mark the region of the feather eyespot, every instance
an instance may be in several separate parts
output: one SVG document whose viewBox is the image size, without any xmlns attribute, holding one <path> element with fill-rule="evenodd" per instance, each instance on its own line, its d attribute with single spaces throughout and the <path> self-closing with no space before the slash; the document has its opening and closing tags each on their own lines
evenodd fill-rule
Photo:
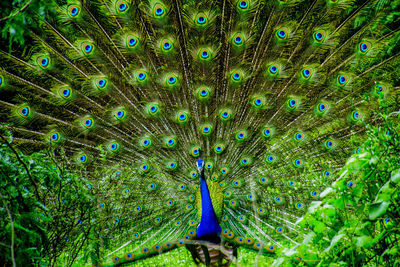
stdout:
<svg viewBox="0 0 400 267">
<path fill-rule="evenodd" d="M 125 42 L 126 48 L 133 50 L 134 48 L 138 47 L 139 41 L 139 37 L 133 34 L 126 36 Z"/>
<path fill-rule="evenodd" d="M 149 172 L 150 170 L 150 165 L 149 165 L 145 163 L 145 164 L 140 165 L 139 170 L 140 168 L 140 171 L 144 174 Z"/>
<path fill-rule="evenodd" d="M 264 209 L 260 207 L 260 208 L 257 209 L 257 213 L 260 215 L 265 215 L 266 212 L 265 209 Z"/>
<path fill-rule="evenodd" d="M 279 196 L 278 196 L 274 198 L 274 201 L 277 203 L 281 203 L 282 202 L 282 198 Z"/>
<path fill-rule="evenodd" d="M 157 186 L 156 185 L 152 183 L 153 184 L 149 184 L 147 187 L 150 191 L 155 190 Z"/>
<path fill-rule="evenodd" d="M 224 146 L 221 144 L 217 144 L 216 146 L 215 144 L 214 151 L 216 154 L 221 154 L 224 150 Z"/>
<path fill-rule="evenodd" d="M 248 136 L 247 131 L 243 130 L 238 130 L 240 131 L 236 132 L 235 137 L 236 137 L 236 141 L 241 142 L 246 140 Z"/>
<path fill-rule="evenodd" d="M 83 55 L 87 56 L 93 53 L 94 49 L 94 44 L 91 42 L 83 42 L 79 45 L 81 46 L 81 51 Z"/>
<path fill-rule="evenodd" d="M 55 144 L 60 142 L 62 138 L 62 137 L 59 132 L 55 131 L 57 130 L 52 130 L 47 136 L 47 137 L 50 142 L 51 143 Z"/>
<path fill-rule="evenodd" d="M 350 181 L 350 182 L 347 183 L 348 188 L 353 188 L 354 184 L 354 183 Z"/>
<path fill-rule="evenodd" d="M 203 24 L 207 21 L 206 20 L 203 16 L 199 16 L 197 19 L 197 23 L 199 24 Z"/>
<path fill-rule="evenodd" d="M 212 60 L 213 56 L 212 50 L 209 48 L 201 48 L 200 50 L 199 48 L 198 55 L 198 59 L 202 62 L 210 62 L 208 61 Z"/>
<path fill-rule="evenodd" d="M 286 103 L 286 106 L 289 111 L 294 111 L 298 109 L 299 105 L 299 100 L 296 98 L 289 98 Z"/>
<path fill-rule="evenodd" d="M 274 75 L 278 73 L 278 66 L 276 65 L 271 65 L 268 69 L 268 70 L 270 74 Z"/>
<path fill-rule="evenodd" d="M 256 181 L 261 185 L 265 185 L 269 183 L 270 181 L 270 179 L 266 177 L 261 177 Z"/>
<path fill-rule="evenodd" d="M 263 129 L 262 127 L 262 137 L 266 138 L 270 138 L 272 135 L 272 129 L 268 127 L 264 127 Z"/>
<path fill-rule="evenodd" d="M 232 45 L 236 48 L 240 48 L 244 47 L 245 43 L 245 38 L 243 34 L 239 32 L 238 32 L 234 34 L 231 38 Z"/>
<path fill-rule="evenodd" d="M 161 17 L 163 16 L 165 12 L 163 6 L 161 4 L 157 4 L 154 8 L 154 15 L 157 17 Z"/>
<path fill-rule="evenodd" d="M 240 10 L 244 11 L 249 9 L 249 3 L 250 5 L 249 1 L 240 0 L 237 2 L 237 6 L 239 9 Z"/>
<path fill-rule="evenodd" d="M 121 120 L 125 118 L 126 117 L 126 113 L 125 110 L 121 109 L 118 109 L 114 111 L 114 115 L 116 119 Z"/>
<path fill-rule="evenodd" d="M 60 94 L 59 94 L 62 99 L 66 100 L 70 99 L 70 98 L 72 94 L 72 92 L 70 88 L 66 87 L 62 88 L 59 91 Z"/>
<path fill-rule="evenodd" d="M 168 137 L 166 138 L 165 139 L 165 146 L 168 148 L 172 148 L 176 147 L 176 142 L 177 144 L 175 137 Z"/>
<path fill-rule="evenodd" d="M 155 117 L 159 115 L 160 113 L 160 109 L 158 103 L 149 103 L 146 110 L 148 115 L 153 116 L 151 117 Z"/>
<path fill-rule="evenodd" d="M 320 44 L 324 42 L 326 37 L 326 32 L 323 30 L 317 30 L 319 31 L 315 31 L 313 35 L 314 41 L 315 43 L 319 43 Z"/>
<path fill-rule="evenodd" d="M 74 18 L 78 16 L 80 12 L 81 9 L 80 8 L 78 5 L 69 5 L 67 9 L 68 11 L 68 15 L 70 18 Z"/>
<path fill-rule="evenodd" d="M 195 146 L 191 147 L 191 148 L 189 152 L 191 156 L 196 157 L 200 156 L 200 147 L 198 146 Z M 196 173 L 195 177 L 194 175 L 195 178 L 197 174 L 198 173 L 197 172 L 194 172 L 195 175 Z"/>
<path fill-rule="evenodd" d="M 237 81 L 239 80 L 241 76 L 240 73 L 233 73 L 232 78 Z"/>
<path fill-rule="evenodd" d="M 85 122 L 85 127 L 89 127 L 88 128 L 92 126 L 93 124 L 93 123 L 92 119 L 87 119 Z"/>
<path fill-rule="evenodd" d="M 168 50 L 172 48 L 172 44 L 168 41 L 165 41 L 163 44 L 163 48 L 164 50 Z"/>
<path fill-rule="evenodd" d="M 196 26 L 197 24 L 197 26 L 202 28 L 205 27 L 208 23 L 208 17 L 207 15 L 203 13 L 200 13 L 196 15 L 194 21 Z"/>
<path fill-rule="evenodd" d="M 301 73 L 302 77 L 305 79 L 309 79 L 311 77 L 312 71 L 310 68 L 303 68 L 303 69 Z"/>
<path fill-rule="evenodd" d="M 120 146 L 118 142 L 114 141 L 112 142 L 110 142 L 107 146 L 108 150 L 113 153 L 117 152 L 120 148 Z"/>
<path fill-rule="evenodd" d="M 268 155 L 267 157 L 266 155 L 265 161 L 268 163 L 274 163 L 276 161 L 276 157 L 272 155 Z"/>
<path fill-rule="evenodd" d="M 81 164 L 86 164 L 88 162 L 88 158 L 86 154 L 84 153 L 80 153 L 77 157 L 77 161 Z"/>
<path fill-rule="evenodd" d="M 176 118 L 175 118 L 177 123 L 184 124 L 188 122 L 189 120 L 190 114 L 186 111 L 178 111 L 176 114 Z"/>
<path fill-rule="evenodd" d="M 254 96 L 251 101 L 252 106 L 255 110 L 259 110 L 263 109 L 265 102 L 265 98 L 262 96 Z"/>
<path fill-rule="evenodd" d="M 129 8 L 129 6 L 128 2 L 124 1 L 122 1 L 120 0 L 115 3 L 116 12 L 121 14 L 126 12 Z"/>
<path fill-rule="evenodd" d="M 365 54 L 370 50 L 371 46 L 372 46 L 370 42 L 361 42 L 358 47 L 359 51 L 363 54 Z"/>
<path fill-rule="evenodd" d="M 253 160 L 249 157 L 244 157 L 240 159 L 240 166 L 242 167 L 246 167 L 251 165 L 252 161 Z"/>
<path fill-rule="evenodd" d="M 351 120 L 354 122 L 356 122 L 360 120 L 361 118 L 361 114 L 357 111 L 353 111 L 351 114 Z"/>
<path fill-rule="evenodd" d="M 300 142 L 298 141 L 302 141 L 304 137 L 304 134 L 301 132 L 296 132 L 294 135 L 294 140 Z"/>
<path fill-rule="evenodd" d="M 47 69 L 50 65 L 50 58 L 46 56 L 42 56 L 37 58 L 37 63 L 38 63 L 40 68 L 43 69 Z"/>
<path fill-rule="evenodd" d="M 140 238 L 140 233 L 136 232 L 133 234 L 133 238 L 136 239 Z"/>
<path fill-rule="evenodd" d="M 200 101 L 207 102 L 205 101 L 209 100 L 211 93 L 211 89 L 209 87 L 203 86 L 201 87 L 199 87 L 196 91 L 196 96 Z"/>
<path fill-rule="evenodd" d="M 329 139 L 326 141 L 325 141 L 324 145 L 326 149 L 330 150 L 334 148 L 336 144 L 335 143 L 333 140 Z"/>
<path fill-rule="evenodd" d="M 232 116 L 232 114 L 230 110 L 228 109 L 222 109 L 221 111 L 220 109 L 219 115 L 220 119 L 224 122 L 226 122 L 230 120 Z"/>
<path fill-rule="evenodd" d="M 288 39 L 288 29 L 285 27 L 281 27 L 276 30 L 275 35 L 278 39 L 279 41 L 283 41 Z"/>
<path fill-rule="evenodd" d="M 30 117 L 31 113 L 31 110 L 29 106 L 25 105 L 21 107 L 20 107 L 17 112 L 20 117 L 25 119 L 29 117 Z"/>
<path fill-rule="evenodd" d="M 302 167 L 303 165 L 303 161 L 300 159 L 296 159 L 293 161 L 293 165 L 296 167 Z"/>
<path fill-rule="evenodd" d="M 101 91 L 106 90 L 108 86 L 108 79 L 104 77 L 100 77 L 95 80 L 96 88 Z"/>
<path fill-rule="evenodd" d="M 208 136 L 212 133 L 212 129 L 213 129 L 211 124 L 205 123 L 207 124 L 203 124 L 201 127 L 201 134 L 204 136 Z M 207 168 L 207 165 L 206 166 Z"/>
<path fill-rule="evenodd" d="M 134 258 L 134 254 L 130 253 L 128 253 L 125 255 L 125 259 L 128 260 L 132 260 Z"/>
</svg>

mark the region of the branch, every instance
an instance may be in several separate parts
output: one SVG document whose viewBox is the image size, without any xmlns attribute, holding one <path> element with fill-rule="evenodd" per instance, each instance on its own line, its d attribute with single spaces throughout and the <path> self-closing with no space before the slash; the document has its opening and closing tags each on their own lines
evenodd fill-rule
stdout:
<svg viewBox="0 0 400 267">
<path fill-rule="evenodd" d="M 32 0 L 29 0 L 25 5 L 14 14 L 11 15 L 10 13 L 10 15 L 0 19 L 0 23 L 2 21 L 5 21 L 17 15 L 25 10 L 32 2 Z"/>
<path fill-rule="evenodd" d="M 11 257 L 13 262 L 13 266 L 16 267 L 15 253 L 14 250 L 15 236 L 15 232 L 13 220 L 10 210 L 9 210 L 7 205 L 4 199 L 2 194 L 0 192 L 0 197 L 1 197 L 5 207 L 8 213 L 10 219 L 11 225 L 12 234 L 11 241 Z"/>
<path fill-rule="evenodd" d="M 30 181 L 31 181 L 32 185 L 34 188 L 35 194 L 38 201 L 40 201 L 40 199 L 37 188 L 36 184 L 33 179 L 29 171 L 27 166 L 26 165 L 19 156 L 19 155 L 17 152 L 11 145 L 4 137 L 1 133 L 0 136 L 3 141 L 14 153 L 19 162 L 23 165 L 24 169 L 25 169 Z"/>
</svg>

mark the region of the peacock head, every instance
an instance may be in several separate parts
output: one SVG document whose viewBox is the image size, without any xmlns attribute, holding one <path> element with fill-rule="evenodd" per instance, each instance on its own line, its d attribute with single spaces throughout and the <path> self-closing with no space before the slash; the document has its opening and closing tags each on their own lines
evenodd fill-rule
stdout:
<svg viewBox="0 0 400 267">
<path fill-rule="evenodd" d="M 199 174 L 200 172 L 201 174 L 204 168 L 204 160 L 202 159 L 198 159 L 196 163 Z"/>
</svg>

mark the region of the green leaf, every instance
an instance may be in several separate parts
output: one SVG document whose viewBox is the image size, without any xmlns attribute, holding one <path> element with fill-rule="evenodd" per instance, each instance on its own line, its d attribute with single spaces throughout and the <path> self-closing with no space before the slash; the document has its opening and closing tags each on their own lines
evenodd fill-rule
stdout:
<svg viewBox="0 0 400 267">
<path fill-rule="evenodd" d="M 326 248 L 324 252 L 329 252 L 330 249 L 336 245 L 336 243 L 340 241 L 345 235 L 343 234 L 338 234 L 334 236 L 331 241 L 330 245 Z"/>
<path fill-rule="evenodd" d="M 372 244 L 372 240 L 374 240 L 369 236 L 364 235 L 364 236 L 357 237 L 356 245 L 359 247 L 365 248 L 369 248 Z"/>
<path fill-rule="evenodd" d="M 376 201 L 378 202 L 371 203 L 369 207 L 369 218 L 370 220 L 374 220 L 383 215 L 387 210 L 390 204 L 390 202 L 388 201 Z"/>
<path fill-rule="evenodd" d="M 392 170 L 391 177 L 391 181 L 397 184 L 400 182 L 400 169 L 398 169 L 393 171 Z"/>
</svg>

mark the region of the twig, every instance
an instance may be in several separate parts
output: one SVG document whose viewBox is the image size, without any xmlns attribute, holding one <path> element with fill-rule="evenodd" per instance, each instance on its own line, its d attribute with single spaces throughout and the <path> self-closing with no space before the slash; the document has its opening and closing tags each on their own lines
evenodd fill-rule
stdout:
<svg viewBox="0 0 400 267">
<path fill-rule="evenodd" d="M 1 197 L 5 207 L 8 213 L 11 223 L 12 236 L 11 239 L 11 257 L 13 262 L 13 266 L 16 267 L 16 263 L 14 251 L 15 235 L 14 225 L 12 216 L 10 210 L 9 210 L 7 205 L 4 199 L 2 194 L 0 192 L 0 197 Z"/>
<path fill-rule="evenodd" d="M 0 137 L 3 141 L 14 153 L 17 159 L 23 166 L 26 171 L 27 174 L 30 180 L 32 185 L 34 188 L 35 194 L 38 201 L 40 201 L 40 199 L 37 188 L 36 184 L 33 179 L 30 173 L 26 164 L 22 160 L 17 152 L 11 145 L 4 137 L 1 133 L 0 136 Z"/>
<path fill-rule="evenodd" d="M 0 19 L 0 23 L 1 21 L 5 21 L 17 15 L 21 12 L 22 12 L 31 4 L 32 0 L 30 0 L 30 2 L 29 0 L 27 4 L 26 4 L 19 10 L 14 14 L 12 15 L 10 15 Z"/>
</svg>

